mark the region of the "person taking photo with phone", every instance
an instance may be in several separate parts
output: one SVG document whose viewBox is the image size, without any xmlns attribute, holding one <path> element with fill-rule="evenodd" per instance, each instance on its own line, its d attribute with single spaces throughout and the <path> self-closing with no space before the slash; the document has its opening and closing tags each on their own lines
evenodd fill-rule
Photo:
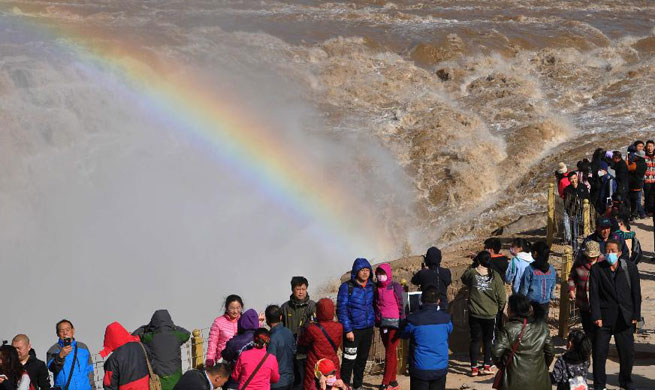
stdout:
<svg viewBox="0 0 655 390">
<path fill-rule="evenodd" d="M 94 372 L 90 353 L 88 348 L 83 342 L 78 342 L 75 338 L 75 329 L 73 325 L 69 320 L 63 319 L 56 324 L 56 333 L 58 337 L 58 341 L 47 352 L 47 363 L 48 368 L 53 374 L 54 380 L 54 384 L 53 388 L 64 390 L 90 390 L 95 388 L 94 381 Z"/>
</svg>

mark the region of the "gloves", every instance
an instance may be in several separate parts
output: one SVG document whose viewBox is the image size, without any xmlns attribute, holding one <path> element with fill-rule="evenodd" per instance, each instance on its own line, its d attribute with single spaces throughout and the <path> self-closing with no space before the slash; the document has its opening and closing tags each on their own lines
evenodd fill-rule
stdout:
<svg viewBox="0 0 655 390">
<path fill-rule="evenodd" d="M 214 366 L 215 365 L 215 361 L 212 359 L 207 359 L 205 362 L 205 368 L 209 368 Z"/>
</svg>

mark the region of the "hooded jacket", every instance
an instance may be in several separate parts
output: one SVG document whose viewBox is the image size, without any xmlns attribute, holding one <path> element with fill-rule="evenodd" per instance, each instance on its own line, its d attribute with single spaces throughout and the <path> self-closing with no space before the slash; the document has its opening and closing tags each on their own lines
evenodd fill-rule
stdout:
<svg viewBox="0 0 655 390">
<path fill-rule="evenodd" d="M 28 360 L 23 366 L 26 372 L 27 371 L 30 378 L 31 388 L 35 390 L 47 390 L 51 388 L 49 375 L 48 370 L 44 362 L 36 358 L 36 354 L 34 349 L 30 349 L 29 354 Z"/>
<path fill-rule="evenodd" d="M 448 370 L 448 340 L 453 328 L 450 314 L 442 310 L 435 304 L 424 304 L 420 310 L 409 315 L 405 326 L 401 332 L 401 337 L 411 339 L 410 356 L 410 377 L 426 381 L 436 380 L 446 375 Z"/>
<path fill-rule="evenodd" d="M 375 301 L 375 306 L 376 324 L 379 325 L 382 318 L 395 319 L 405 319 L 405 314 L 403 302 L 403 295 L 404 291 L 401 285 L 393 280 L 392 269 L 388 263 L 383 263 L 375 270 L 382 270 L 387 276 L 387 280 L 383 282 L 378 281 L 376 288 Z"/>
<path fill-rule="evenodd" d="M 339 359 L 336 350 L 341 345 L 343 332 L 343 326 L 338 322 L 334 321 L 334 316 L 335 312 L 334 303 L 329 298 L 323 298 L 317 302 L 317 320 L 326 332 L 334 344 L 336 349 L 332 346 L 319 326 L 315 323 L 310 324 L 302 334 L 299 340 L 299 344 L 308 348 L 308 355 L 307 362 L 305 366 L 305 373 L 303 390 L 315 390 L 314 369 L 316 363 L 321 359 L 325 358 L 329 359 L 335 364 L 337 377 L 340 378 Z"/>
<path fill-rule="evenodd" d="M 59 358 L 59 353 L 64 346 L 64 341 L 59 339 L 57 343 L 50 348 L 47 353 L 47 365 L 54 377 L 54 387 L 64 388 L 68 380 L 69 375 L 72 369 L 73 374 L 70 383 L 69 390 L 90 390 L 95 387 L 93 365 L 90 352 L 85 344 L 74 339 L 71 345 L 74 349 L 63 359 Z M 77 358 L 75 358 L 74 350 L 77 348 Z M 73 362 L 75 359 L 75 364 L 73 369 Z"/>
<path fill-rule="evenodd" d="M 221 356 L 222 351 L 225 349 L 226 344 L 238 331 L 238 321 L 240 317 L 232 319 L 227 313 L 215 319 L 210 329 L 207 353 L 207 360 L 218 360 Z"/>
<path fill-rule="evenodd" d="M 267 348 L 268 352 L 274 355 L 277 360 L 280 378 L 271 388 L 285 388 L 294 384 L 294 363 L 296 352 L 296 344 L 295 339 L 291 331 L 280 323 L 277 325 L 271 328 L 271 334 L 270 343 Z"/>
<path fill-rule="evenodd" d="M 103 385 L 106 390 L 149 390 L 149 375 L 144 348 L 140 345 L 138 336 L 132 336 L 119 322 L 114 322 L 106 327 L 104 341 L 104 348 L 99 354 L 105 359 L 110 352 L 112 354 L 105 360 Z"/>
<path fill-rule="evenodd" d="M 469 294 L 468 307 L 470 315 L 477 318 L 487 319 L 491 319 L 495 318 L 498 312 L 503 310 L 506 302 L 506 292 L 500 275 L 488 267 L 488 275 L 480 275 L 476 269 L 472 267 L 465 271 L 461 278 L 462 282 L 469 288 Z"/>
<path fill-rule="evenodd" d="M 627 196 L 629 188 L 629 175 L 628 166 L 625 160 L 621 159 L 621 160 L 612 164 L 612 167 L 615 171 L 615 176 L 617 183 L 617 191 Z"/>
<path fill-rule="evenodd" d="M 337 315 L 346 333 L 350 332 L 356 329 L 364 329 L 373 327 L 375 324 L 375 314 L 373 305 L 374 299 L 374 294 L 373 271 L 369 262 L 363 258 L 359 258 L 354 261 L 351 273 L 351 278 L 349 281 L 342 283 L 339 289 L 337 299 Z M 364 268 L 368 268 L 370 272 L 369 278 L 364 285 L 359 284 L 356 279 L 357 273 Z"/>
<path fill-rule="evenodd" d="M 545 304 L 556 298 L 554 292 L 556 283 L 557 273 L 555 269 L 552 265 L 549 265 L 548 270 L 545 272 L 532 266 L 526 268 L 519 292 L 527 297 L 531 302 L 535 302 L 541 304 Z"/>
<path fill-rule="evenodd" d="M 505 371 L 499 389 L 506 390 L 552 390 L 548 368 L 554 357 L 554 348 L 550 336 L 547 323 L 541 321 L 536 322 L 528 322 L 522 339 L 517 350 Z M 497 365 L 501 363 L 503 356 L 510 353 L 512 346 L 518 338 L 523 325 L 523 319 L 512 318 L 498 333 L 498 338 L 492 349 L 493 360 Z"/>
<path fill-rule="evenodd" d="M 448 306 L 448 297 L 447 293 L 448 287 L 452 282 L 452 278 L 450 270 L 439 266 L 442 260 L 441 251 L 435 247 L 430 247 L 425 256 L 424 262 L 427 267 L 421 270 L 414 275 L 411 280 L 412 284 L 417 285 L 421 289 L 428 285 L 433 285 L 437 287 L 440 293 L 440 308 L 443 310 L 447 310 Z"/>
<path fill-rule="evenodd" d="M 519 252 L 509 263 L 505 277 L 505 281 L 512 284 L 512 289 L 513 293 L 518 293 L 520 289 L 524 271 L 534 260 L 530 253 L 524 252 Z"/>
<path fill-rule="evenodd" d="M 238 321 L 238 334 L 228 341 L 225 348 L 222 352 L 222 358 L 229 363 L 234 364 L 241 353 L 244 350 L 251 346 L 253 341 L 254 333 L 259 327 L 259 320 L 257 312 L 253 309 L 249 309 L 244 313 L 242 314 Z"/>
<path fill-rule="evenodd" d="M 168 311 L 166 310 L 156 310 L 152 316 L 150 323 L 139 328 L 133 332 L 133 335 L 140 337 L 141 341 L 146 347 L 150 357 L 153 370 L 160 377 L 162 385 L 162 390 L 171 390 L 182 376 L 181 355 L 180 347 L 190 339 L 190 332 L 174 324 Z"/>
<path fill-rule="evenodd" d="M 645 158 L 635 156 L 633 163 L 629 165 L 629 187 L 630 191 L 638 191 L 642 189 L 644 182 L 645 175 L 648 168 Z"/>
</svg>

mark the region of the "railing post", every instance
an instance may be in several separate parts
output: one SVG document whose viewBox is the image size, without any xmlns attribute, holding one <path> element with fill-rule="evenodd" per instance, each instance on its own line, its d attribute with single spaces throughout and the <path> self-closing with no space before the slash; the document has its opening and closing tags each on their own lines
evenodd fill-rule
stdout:
<svg viewBox="0 0 655 390">
<path fill-rule="evenodd" d="M 197 368 L 203 365 L 204 363 L 203 359 L 204 355 L 203 348 L 204 341 L 202 337 L 200 329 L 195 329 L 192 333 L 192 367 Z"/>
<path fill-rule="evenodd" d="M 591 227 L 590 204 L 588 199 L 584 199 L 583 202 L 583 233 L 584 237 L 586 237 L 591 234 Z"/>
<path fill-rule="evenodd" d="M 551 244 L 552 246 L 555 227 L 555 187 L 553 183 L 550 183 L 548 193 L 548 202 L 547 209 L 548 207 L 547 216 L 547 244 L 550 248 Z"/>
<path fill-rule="evenodd" d="M 561 269 L 560 280 L 561 278 L 560 295 L 559 331 L 559 336 L 566 339 L 568 337 L 569 327 L 570 305 L 568 283 L 568 278 L 573 262 L 572 256 L 573 257 L 571 248 L 566 247 Z"/>
</svg>

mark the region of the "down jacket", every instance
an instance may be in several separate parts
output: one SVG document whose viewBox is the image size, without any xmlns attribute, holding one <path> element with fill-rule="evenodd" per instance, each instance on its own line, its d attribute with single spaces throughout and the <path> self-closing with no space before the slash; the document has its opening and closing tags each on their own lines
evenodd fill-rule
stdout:
<svg viewBox="0 0 655 390">
<path fill-rule="evenodd" d="M 384 263 L 377 267 L 386 274 L 388 279 L 383 282 L 378 281 L 376 288 L 375 303 L 376 324 L 379 326 L 382 318 L 388 318 L 401 320 L 405 318 L 405 312 L 403 302 L 403 295 L 404 291 L 401 285 L 393 280 L 392 270 L 390 265 L 388 263 Z"/>
<path fill-rule="evenodd" d="M 174 324 L 168 311 L 166 310 L 157 310 L 153 315 L 149 324 L 141 327 L 134 331 L 132 335 L 139 336 L 143 344 L 147 347 L 153 370 L 160 377 L 162 385 L 162 390 L 171 390 L 182 376 L 182 364 L 180 347 L 189 340 L 190 336 L 189 331 Z"/>
<path fill-rule="evenodd" d="M 216 318 L 212 324 L 209 335 L 207 354 L 207 359 L 216 361 L 216 360 L 220 359 L 222 351 L 224 350 L 227 343 L 238 331 L 238 321 L 240 317 L 233 319 L 226 313 L 226 314 Z"/>
<path fill-rule="evenodd" d="M 105 333 L 104 344 L 104 348 L 99 354 L 104 358 L 111 353 L 104 363 L 104 369 L 105 373 L 103 381 L 104 390 L 149 390 L 149 374 L 147 365 L 145 348 L 140 344 L 138 336 L 132 336 L 119 322 L 115 322 L 107 326 Z"/>
<path fill-rule="evenodd" d="M 303 390 L 315 390 L 314 369 L 316 363 L 321 359 L 326 358 L 331 360 L 335 364 L 337 377 L 340 378 L 339 359 L 336 351 L 329 342 L 321 329 L 316 323 L 312 323 L 306 329 L 300 337 L 299 344 L 308 348 L 308 356 L 305 368 L 304 384 Z M 337 349 L 338 349 L 342 342 L 343 326 L 338 322 L 334 321 L 334 303 L 329 298 L 322 298 L 317 304 L 317 319 L 319 323 L 327 333 Z"/>
<path fill-rule="evenodd" d="M 352 268 L 350 280 L 341 284 L 338 292 L 337 303 L 337 316 L 343 327 L 344 332 L 348 333 L 356 329 L 364 329 L 373 327 L 375 325 L 374 298 L 374 291 L 375 287 L 372 279 L 373 275 L 373 271 L 369 262 L 364 258 L 359 258 L 355 260 Z M 359 284 L 356 280 L 357 272 L 367 267 L 370 271 L 370 275 L 365 285 Z"/>
</svg>

